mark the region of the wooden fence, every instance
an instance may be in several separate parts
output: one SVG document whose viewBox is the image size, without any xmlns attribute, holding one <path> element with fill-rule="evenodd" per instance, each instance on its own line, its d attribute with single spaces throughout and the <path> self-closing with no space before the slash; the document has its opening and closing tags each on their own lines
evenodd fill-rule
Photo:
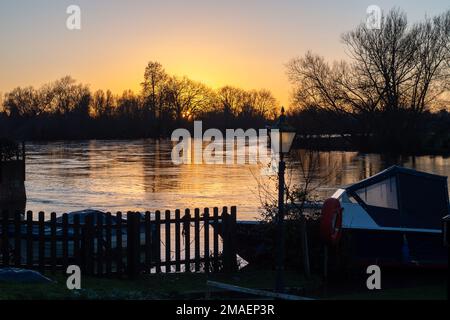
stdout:
<svg viewBox="0 0 450 320">
<path fill-rule="evenodd" d="M 233 272 L 237 267 L 235 244 L 236 207 L 231 207 L 230 213 L 225 206 L 220 213 L 217 207 L 211 213 L 207 207 L 201 214 L 199 209 L 195 209 L 193 213 L 187 208 L 182 215 L 180 210 L 171 211 L 149 213 L 128 212 L 125 216 L 120 212 L 114 215 L 110 213 L 66 214 L 58 217 L 52 212 L 49 220 L 45 220 L 45 212 L 39 212 L 37 216 L 29 211 L 24 215 L 16 213 L 13 219 L 7 212 L 2 212 L 0 224 L 0 266 L 5 267 L 9 266 L 55 273 L 59 270 L 65 272 L 68 265 L 79 265 L 83 274 L 101 276 L 126 275 L 133 277 L 143 273 L 180 272 Z"/>
</svg>

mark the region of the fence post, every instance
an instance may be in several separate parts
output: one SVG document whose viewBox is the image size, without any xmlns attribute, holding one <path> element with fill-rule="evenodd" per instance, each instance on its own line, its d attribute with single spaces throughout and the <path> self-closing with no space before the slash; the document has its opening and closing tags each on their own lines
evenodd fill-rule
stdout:
<svg viewBox="0 0 450 320">
<path fill-rule="evenodd" d="M 33 250 L 33 212 L 28 210 L 27 215 L 27 235 L 26 239 L 27 247 L 27 260 L 26 265 L 27 263 L 27 268 L 32 268 L 33 266 L 33 255 L 34 257 Z"/>
<path fill-rule="evenodd" d="M 64 213 L 62 217 L 62 259 L 63 271 L 67 270 L 68 264 L 69 249 L 68 240 L 69 242 L 68 233 L 68 217 L 67 213 Z M 74 255 L 75 257 L 75 253 L 74 251 Z"/>
<path fill-rule="evenodd" d="M 154 248 L 155 257 L 154 258 L 156 266 L 156 273 L 161 273 L 161 221 L 161 214 L 159 210 L 158 209 L 155 213 L 155 236 L 152 243 L 152 248 Z"/>
<path fill-rule="evenodd" d="M 79 215 L 74 215 L 73 220 L 73 253 L 75 257 L 75 264 L 78 265 L 83 272 L 85 271 L 85 267 L 83 264 L 83 260 L 81 254 L 80 245 L 81 247 L 83 246 L 83 242 L 84 237 L 82 238 L 80 234 L 84 231 L 80 231 L 80 219 Z"/>
<path fill-rule="evenodd" d="M 222 218 L 223 230 L 223 244 L 224 272 L 235 272 L 237 269 L 236 243 L 236 206 L 232 206 L 229 215 L 227 212 L 227 207 L 223 208 Z"/>
<path fill-rule="evenodd" d="M 185 238 L 185 272 L 190 272 L 190 227 L 191 219 L 190 210 L 186 208 L 185 213 L 183 220 L 183 230 Z"/>
<path fill-rule="evenodd" d="M 123 265 L 123 258 L 122 253 L 123 255 L 122 238 L 122 213 L 117 211 L 116 216 L 116 273 L 120 276 L 122 275 Z"/>
<path fill-rule="evenodd" d="M 105 272 L 107 276 L 110 276 L 112 271 L 111 247 L 112 245 L 112 217 L 110 212 L 107 212 L 106 216 L 105 227 L 105 259 L 106 263 Z"/>
<path fill-rule="evenodd" d="M 195 272 L 199 272 L 200 270 L 200 212 L 199 208 L 195 208 L 194 215 L 194 246 Z"/>
<path fill-rule="evenodd" d="M 97 250 L 96 254 L 97 258 L 97 275 L 102 277 L 103 273 L 103 213 L 98 212 L 97 214 L 96 225 Z"/>
<path fill-rule="evenodd" d="M 2 213 L 2 238 L 1 242 L 2 252 L 2 262 L 4 267 L 10 266 L 9 265 L 9 245 L 8 232 L 9 216 L 8 211 L 4 210 Z"/>
<path fill-rule="evenodd" d="M 180 210 L 176 208 L 175 213 L 175 258 L 176 262 L 175 267 L 176 272 L 178 272 L 181 270 L 181 266 L 180 262 L 181 258 L 181 244 L 180 231 L 181 233 L 180 226 L 181 219 L 180 216 Z"/>
<path fill-rule="evenodd" d="M 39 266 L 39 270 L 42 274 L 45 270 L 45 219 L 44 212 L 40 211 L 38 215 L 39 221 L 39 229 L 38 252 L 39 256 L 38 260 Z"/>
<path fill-rule="evenodd" d="M 203 215 L 204 223 L 204 271 L 208 274 L 210 270 L 209 259 L 209 254 L 210 250 L 209 245 L 209 208 L 205 208 L 204 211 L 204 217 Z"/>
<path fill-rule="evenodd" d="M 56 271 L 56 267 L 57 263 L 56 258 L 56 247 L 57 243 L 56 232 L 56 214 L 57 213 L 53 212 L 51 213 L 50 226 L 51 235 L 50 238 L 50 262 L 51 266 L 50 267 L 53 275 Z"/>
<path fill-rule="evenodd" d="M 214 272 L 218 272 L 219 268 L 219 262 L 218 264 L 219 254 L 219 215 L 218 213 L 219 211 L 217 207 L 213 207 L 213 222 L 214 226 L 213 231 L 213 268 Z"/>
<path fill-rule="evenodd" d="M 91 275 L 94 273 L 94 264 L 92 260 L 93 258 L 93 216 L 88 214 L 85 218 L 85 224 L 83 228 L 83 244 L 82 242 L 83 264 L 86 270 L 86 274 Z"/>
<path fill-rule="evenodd" d="M 170 274 L 171 270 L 171 231 L 170 222 L 171 214 L 169 210 L 168 209 L 165 213 L 165 272 Z"/>
<path fill-rule="evenodd" d="M 151 247 L 152 239 L 152 231 L 151 214 L 148 210 L 145 214 L 145 272 L 149 274 L 151 273 L 152 263 L 152 245 Z"/>
<path fill-rule="evenodd" d="M 237 210 L 236 206 L 232 206 L 231 211 L 230 220 L 228 225 L 229 229 L 230 253 L 230 263 L 231 271 L 233 272 L 237 271 L 238 267 L 237 262 L 236 241 L 237 215 Z"/>
<path fill-rule="evenodd" d="M 229 237 L 230 239 L 229 226 L 229 221 L 228 208 L 223 206 L 222 211 L 221 219 L 222 225 L 222 240 L 223 246 L 222 251 L 223 271 L 227 273 L 231 271 L 230 264 L 230 252 L 229 247 L 230 249 L 230 245 Z"/>
<path fill-rule="evenodd" d="M 14 263 L 16 267 L 20 267 L 21 265 L 21 236 L 22 235 L 21 228 L 21 216 L 20 212 L 16 212 L 14 217 L 15 227 L 14 236 L 15 240 L 14 249 Z"/>
<path fill-rule="evenodd" d="M 138 213 L 128 212 L 127 215 L 127 269 L 129 278 L 134 278 L 138 275 L 139 271 L 139 247 L 140 243 L 139 234 L 140 214 Z"/>
</svg>

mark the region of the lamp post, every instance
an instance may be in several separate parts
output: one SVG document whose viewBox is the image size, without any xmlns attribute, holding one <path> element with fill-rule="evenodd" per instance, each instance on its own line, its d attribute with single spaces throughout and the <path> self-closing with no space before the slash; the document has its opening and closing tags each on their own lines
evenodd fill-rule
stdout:
<svg viewBox="0 0 450 320">
<path fill-rule="evenodd" d="M 275 290 L 280 293 L 284 291 L 284 269 L 285 247 L 284 220 L 284 192 L 285 184 L 284 180 L 285 172 L 285 166 L 284 155 L 288 154 L 292 146 L 296 133 L 295 129 L 287 124 L 284 107 L 281 107 L 281 114 L 275 125 L 271 127 L 270 134 L 272 151 L 274 149 L 279 154 L 278 177 L 278 214 L 276 218 L 276 233 L 277 237 L 276 242 L 276 279 Z"/>
</svg>

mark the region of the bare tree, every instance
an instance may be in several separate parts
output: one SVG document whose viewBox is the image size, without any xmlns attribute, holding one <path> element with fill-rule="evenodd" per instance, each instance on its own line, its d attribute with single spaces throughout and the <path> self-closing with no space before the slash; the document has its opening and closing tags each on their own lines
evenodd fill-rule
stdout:
<svg viewBox="0 0 450 320">
<path fill-rule="evenodd" d="M 165 101 L 167 105 L 167 109 L 174 115 L 175 120 L 179 122 L 182 119 L 192 119 L 198 114 L 212 107 L 211 101 L 212 93 L 211 89 L 210 89 L 203 84 L 192 80 L 186 77 L 181 78 L 181 79 L 174 76 L 167 81 L 165 88 Z"/>
<path fill-rule="evenodd" d="M 150 113 L 152 118 L 155 119 L 158 110 L 161 115 L 163 101 L 162 97 L 163 89 L 168 77 L 162 65 L 158 62 L 154 62 L 150 61 L 145 70 L 144 76 L 144 80 L 141 84 L 142 88 L 142 93 L 144 97 L 147 108 Z"/>
<path fill-rule="evenodd" d="M 217 93 L 220 105 L 225 115 L 232 115 L 236 116 L 242 111 L 242 107 L 243 99 L 245 93 L 242 89 L 230 86 L 226 86 L 219 89 Z"/>
<path fill-rule="evenodd" d="M 23 88 L 18 87 L 9 92 L 5 95 L 5 99 L 3 103 L 4 108 L 6 113 L 11 116 L 34 117 L 40 114 L 40 107 L 38 101 L 38 95 L 36 91 L 33 87 L 29 87 Z"/>
<path fill-rule="evenodd" d="M 322 57 L 308 52 L 304 57 L 292 59 L 287 66 L 289 78 L 294 85 L 294 100 L 301 108 L 312 104 L 337 114 L 344 114 L 352 117 L 360 123 L 361 133 L 386 135 L 384 142 L 400 136 L 403 138 L 417 129 L 418 117 L 426 110 L 432 109 L 446 90 L 448 90 L 450 71 L 448 63 L 450 57 L 448 47 L 449 47 L 450 11 L 442 15 L 409 26 L 405 13 L 394 9 L 382 17 L 381 29 L 377 30 L 368 29 L 363 23 L 354 30 L 343 35 L 342 39 L 350 58 L 349 62 L 335 62 L 330 65 Z"/>
</svg>

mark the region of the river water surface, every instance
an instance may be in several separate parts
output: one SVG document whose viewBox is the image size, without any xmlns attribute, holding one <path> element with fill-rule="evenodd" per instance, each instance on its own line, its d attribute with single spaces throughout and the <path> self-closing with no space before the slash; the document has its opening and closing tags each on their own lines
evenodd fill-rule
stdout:
<svg viewBox="0 0 450 320">
<path fill-rule="evenodd" d="M 26 186 L 28 199 L 27 210 L 62 213 L 90 208 L 113 212 L 130 210 L 137 211 L 232 206 L 238 206 L 238 219 L 258 219 L 262 203 L 276 197 L 275 182 L 274 178 L 265 175 L 263 166 L 254 164 L 216 165 L 206 164 L 174 165 L 171 160 L 172 143 L 167 140 L 93 141 L 69 142 L 34 143 L 27 144 Z M 355 152 L 319 152 L 315 167 L 307 162 L 309 154 L 303 150 L 294 150 L 288 160 L 287 182 L 291 185 L 303 183 L 305 175 L 300 168 L 315 168 L 312 183 L 317 199 L 323 199 L 332 195 L 337 187 L 353 183 L 370 176 L 394 164 L 446 176 L 450 176 L 450 158 L 441 156 L 387 157 L 377 154 L 363 154 Z"/>
</svg>

